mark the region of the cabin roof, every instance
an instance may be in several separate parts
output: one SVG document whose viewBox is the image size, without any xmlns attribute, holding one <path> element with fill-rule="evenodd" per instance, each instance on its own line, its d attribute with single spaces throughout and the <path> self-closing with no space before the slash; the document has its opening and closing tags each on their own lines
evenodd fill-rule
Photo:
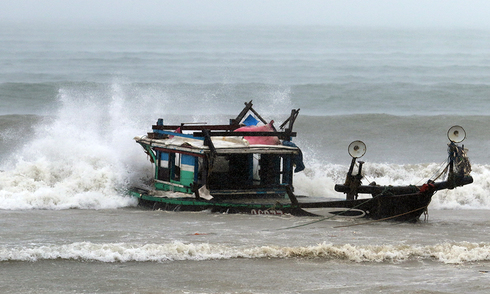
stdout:
<svg viewBox="0 0 490 294">
<path fill-rule="evenodd" d="M 299 153 L 299 148 L 281 145 L 250 145 L 246 140 L 241 137 L 213 137 L 212 140 L 217 154 L 235 154 L 244 153 L 277 154 L 295 154 Z M 151 146 L 153 148 L 161 148 L 171 150 L 188 152 L 198 154 L 203 154 L 211 152 L 210 148 L 204 145 L 204 140 L 176 136 L 172 138 L 164 139 L 152 139 L 145 136 L 134 138 L 137 142 Z"/>
</svg>

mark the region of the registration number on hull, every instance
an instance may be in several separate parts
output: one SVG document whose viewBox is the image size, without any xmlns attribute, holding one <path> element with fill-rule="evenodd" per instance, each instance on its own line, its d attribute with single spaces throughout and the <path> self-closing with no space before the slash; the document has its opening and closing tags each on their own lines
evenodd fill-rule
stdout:
<svg viewBox="0 0 490 294">
<path fill-rule="evenodd" d="M 266 210 L 256 209 L 252 209 L 251 212 L 252 215 L 282 215 L 284 214 L 283 211 L 279 210 Z"/>
</svg>

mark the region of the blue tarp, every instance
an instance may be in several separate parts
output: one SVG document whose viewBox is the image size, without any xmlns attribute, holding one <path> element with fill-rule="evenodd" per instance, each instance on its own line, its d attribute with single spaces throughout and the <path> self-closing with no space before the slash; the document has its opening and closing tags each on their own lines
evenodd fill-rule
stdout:
<svg viewBox="0 0 490 294">
<path fill-rule="evenodd" d="M 251 114 L 242 122 L 247 126 L 254 126 L 258 124 L 259 120 L 258 120 L 253 116 Z"/>
<path fill-rule="evenodd" d="M 284 141 L 281 143 L 285 146 L 298 148 L 299 152 L 298 154 L 293 157 L 293 162 L 296 167 L 295 168 L 294 172 L 296 173 L 301 171 L 305 169 L 305 166 L 303 162 L 303 156 L 301 150 L 293 143 L 289 141 Z"/>
</svg>

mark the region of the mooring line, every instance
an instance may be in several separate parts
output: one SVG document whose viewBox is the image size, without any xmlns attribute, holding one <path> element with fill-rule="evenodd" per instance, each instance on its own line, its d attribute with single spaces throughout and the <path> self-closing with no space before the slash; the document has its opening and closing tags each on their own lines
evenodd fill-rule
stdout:
<svg viewBox="0 0 490 294">
<path fill-rule="evenodd" d="M 341 214 L 342 214 L 346 213 L 375 199 L 382 196 L 385 192 L 389 191 L 389 187 L 387 186 L 384 190 L 375 196 L 372 197 L 361 203 L 350 208 L 345 211 L 340 213 L 337 215 L 333 215 L 328 217 L 324 217 L 318 220 L 313 221 L 308 223 L 284 228 L 274 229 L 275 231 L 291 229 L 305 226 L 320 222 L 326 220 L 333 218 Z M 348 225 L 340 226 L 336 226 L 332 228 L 335 228 L 347 227 L 374 223 L 380 221 L 388 220 L 401 216 L 417 211 L 423 209 L 427 209 L 428 205 L 426 205 L 426 206 L 418 208 L 414 210 L 397 215 L 389 217 L 371 221 L 362 223 Z M 270 230 L 266 230 L 264 231 L 268 231 Z"/>
<path fill-rule="evenodd" d="M 333 215 L 328 217 L 324 217 L 321 219 L 317 220 L 304 224 L 289 227 L 277 229 L 274 230 L 284 230 L 289 229 L 306 226 L 312 224 L 316 223 L 333 218 L 339 215 L 344 214 L 360 206 L 381 196 L 385 192 L 389 189 L 386 187 L 382 192 L 372 198 L 366 199 L 367 200 L 363 202 L 342 212 L 337 215 Z"/>
<path fill-rule="evenodd" d="M 426 209 L 428 206 L 429 205 L 422 207 L 421 207 L 411 211 L 400 214 L 393 216 L 380 219 L 367 222 L 360 223 L 347 225 L 340 226 L 336 226 L 333 228 L 338 228 L 355 226 L 368 224 L 391 219 L 408 214 L 422 209 Z"/>
</svg>

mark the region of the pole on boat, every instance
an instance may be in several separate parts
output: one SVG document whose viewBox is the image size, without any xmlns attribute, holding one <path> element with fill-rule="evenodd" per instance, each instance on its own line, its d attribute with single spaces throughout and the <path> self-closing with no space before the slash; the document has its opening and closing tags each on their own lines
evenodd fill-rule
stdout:
<svg viewBox="0 0 490 294">
<path fill-rule="evenodd" d="M 465 130 L 460 126 L 457 125 L 450 128 L 447 133 L 448 139 L 451 141 L 448 145 L 449 161 L 449 169 L 448 173 L 447 180 L 452 186 L 451 189 L 460 185 L 459 183 L 471 172 L 471 166 L 466 154 L 466 151 L 463 144 L 461 148 L 457 144 L 465 140 L 466 136 Z"/>
<path fill-rule="evenodd" d="M 352 200 L 357 199 L 358 195 L 358 188 L 361 184 L 361 181 L 363 177 L 361 173 L 363 161 L 359 161 L 359 169 L 357 174 L 353 176 L 353 168 L 355 164 L 357 158 L 353 158 L 348 174 L 347 172 L 346 180 L 344 184 L 344 185 L 348 187 L 348 191 L 346 193 L 346 199 L 348 200 Z"/>
<path fill-rule="evenodd" d="M 252 100 L 249 103 L 245 102 L 245 106 L 244 108 L 239 114 L 236 118 L 231 120 L 231 124 L 236 125 L 238 125 L 240 122 L 245 116 L 252 107 L 252 105 L 253 107 Z"/>
<path fill-rule="evenodd" d="M 287 193 L 289 198 L 292 203 L 292 204 L 297 205 L 299 205 L 299 203 L 295 195 L 294 194 L 290 185 L 286 185 L 288 186 L 285 186 L 286 192 Z"/>
<path fill-rule="evenodd" d="M 349 188 L 346 193 L 346 200 L 352 200 L 357 199 L 358 195 L 358 188 L 361 184 L 362 177 L 362 166 L 364 163 L 363 161 L 359 161 L 359 167 L 357 175 L 353 175 L 353 170 L 358 157 L 359 158 L 362 157 L 366 151 L 366 145 L 361 141 L 358 140 L 351 143 L 348 148 L 348 151 L 352 158 L 351 164 L 348 171 L 344 185 Z"/>
<path fill-rule="evenodd" d="M 298 116 L 300 109 L 293 109 L 292 108 L 290 117 L 283 122 L 280 126 L 279 128 L 282 130 L 289 121 L 289 125 L 288 127 L 285 131 L 286 133 L 291 134 L 292 132 L 293 126 L 297 116 Z M 289 138 L 287 138 L 285 139 L 289 141 L 291 139 L 289 135 Z"/>
</svg>

